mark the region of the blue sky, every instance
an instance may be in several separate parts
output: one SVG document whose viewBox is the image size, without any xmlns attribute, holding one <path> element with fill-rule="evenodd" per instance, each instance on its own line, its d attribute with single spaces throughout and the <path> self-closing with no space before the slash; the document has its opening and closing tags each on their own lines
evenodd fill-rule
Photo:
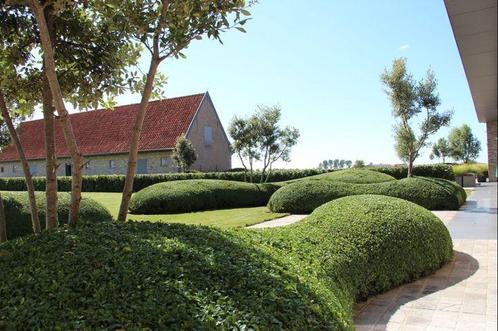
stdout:
<svg viewBox="0 0 498 331">
<path fill-rule="evenodd" d="M 421 78 L 429 66 L 434 70 L 439 81 L 439 91 L 442 102 L 441 109 L 455 109 L 452 127 L 469 124 L 484 146 L 479 161 L 485 161 L 485 124 L 478 123 L 468 86 L 446 12 L 442 0 L 340 1 L 324 0 L 302 1 L 262 0 L 251 9 L 253 19 L 246 26 L 247 34 L 231 30 L 222 36 L 224 45 L 211 40 L 194 41 L 186 51 L 187 59 L 166 60 L 159 69 L 169 77 L 165 95 L 171 97 L 209 91 L 225 128 L 235 114 L 244 115 L 252 113 L 258 104 L 279 104 L 283 110 L 283 124 L 297 127 L 301 133 L 299 143 L 293 148 L 291 164 L 280 164 L 281 167 L 315 167 L 322 159 L 361 159 L 368 163 L 400 163 L 393 148 L 392 127 L 394 123 L 389 103 L 378 76 L 397 57 L 407 57 L 409 69 L 416 78 Z M 139 95 L 129 95 L 118 98 L 119 104 L 139 102 Z M 429 163 L 429 150 L 426 149 L 416 163 Z M 432 140 L 448 134 L 451 128 L 444 128 Z M 142 65 L 147 67 L 145 58 Z"/>
</svg>

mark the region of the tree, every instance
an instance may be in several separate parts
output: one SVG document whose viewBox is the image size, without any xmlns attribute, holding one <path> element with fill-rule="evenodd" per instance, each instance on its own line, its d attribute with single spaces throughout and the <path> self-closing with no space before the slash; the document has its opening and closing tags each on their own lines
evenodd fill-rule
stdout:
<svg viewBox="0 0 498 331">
<path fill-rule="evenodd" d="M 365 164 L 363 160 L 356 160 L 354 163 L 353 168 L 364 168 L 365 166 Z"/>
<path fill-rule="evenodd" d="M 195 149 L 192 144 L 190 140 L 186 138 L 184 134 L 179 136 L 178 135 L 173 153 L 173 157 L 177 164 L 180 171 L 183 172 L 188 171 L 193 164 L 194 164 L 197 159 L 197 155 Z"/>
<path fill-rule="evenodd" d="M 450 147 L 448 142 L 449 141 L 444 138 L 440 138 L 432 147 L 432 151 L 430 155 L 431 160 L 437 157 L 438 159 L 442 160 L 442 164 L 446 162 L 446 157 L 451 154 L 450 153 Z"/>
<path fill-rule="evenodd" d="M 429 143 L 427 139 L 442 127 L 448 125 L 452 116 L 452 112 L 439 112 L 437 108 L 440 104 L 440 99 L 437 93 L 437 81 L 432 70 L 428 70 L 425 77 L 417 83 L 407 71 L 406 66 L 406 61 L 404 58 L 394 59 L 391 70 L 386 69 L 381 76 L 381 80 L 385 87 L 393 108 L 393 115 L 398 121 L 394 128 L 395 144 L 395 148 L 400 159 L 408 164 L 408 177 L 413 176 L 413 163 L 420 154 L 421 149 Z M 418 136 L 410 123 L 416 116 L 425 111 L 425 115 L 421 122 Z"/>
<path fill-rule="evenodd" d="M 7 235 L 6 222 L 4 206 L 3 201 L 1 194 L 0 195 L 0 243 L 7 241 Z"/>
<path fill-rule="evenodd" d="M 347 168 L 351 168 L 352 164 L 352 161 L 350 160 L 346 160 L 346 162 L 345 163 Z"/>
<path fill-rule="evenodd" d="M 115 23 L 114 28 L 128 32 L 135 40 L 143 45 L 150 53 L 150 60 L 149 67 L 141 93 L 142 97 L 136 116 L 133 131 L 131 135 L 128 165 L 119 213 L 118 220 L 125 221 L 128 213 L 128 208 L 132 193 L 134 177 L 136 170 L 138 151 L 138 144 L 148 103 L 152 92 L 156 73 L 161 62 L 170 57 L 186 57 L 182 52 L 194 39 L 200 39 L 204 36 L 221 41 L 220 33 L 234 27 L 245 33 L 243 26 L 248 19 L 240 16 L 250 16 L 244 0 L 221 0 L 214 3 L 209 0 L 174 1 L 166 0 L 129 1 L 113 0 L 97 1 L 100 11 L 104 13 L 106 17 L 113 18 Z M 228 22 L 229 14 L 234 16 L 233 23 Z"/>
<path fill-rule="evenodd" d="M 333 167 L 334 169 L 338 169 L 339 168 L 340 160 L 338 159 L 334 159 L 333 162 Z"/>
<path fill-rule="evenodd" d="M 296 144 L 300 134 L 296 128 L 290 127 L 280 128 L 279 123 L 281 116 L 281 108 L 278 106 L 258 106 L 256 113 L 250 120 L 252 122 L 255 129 L 257 146 L 261 152 L 263 166 L 262 168 L 260 182 L 264 182 L 268 181 L 274 163 L 280 159 L 286 162 L 290 162 L 290 149 Z"/>
<path fill-rule="evenodd" d="M 111 19 L 107 19 L 95 11 L 95 2 L 57 1 L 41 1 L 10 1 L 13 5 L 8 6 L 1 4 L 0 11 L 2 24 L 0 28 L 0 41 L 6 50 L 15 50 L 22 61 L 10 61 L 20 76 L 33 83 L 30 89 L 43 106 L 45 133 L 45 144 L 47 156 L 46 215 L 47 219 L 46 225 L 48 230 L 57 225 L 57 189 L 54 126 L 54 111 L 58 112 L 60 120 L 63 126 L 65 141 L 69 147 L 73 161 L 70 224 L 76 223 L 81 195 L 82 159 L 71 131 L 70 123 L 62 96 L 77 108 L 95 108 L 100 104 L 107 104 L 103 100 L 121 93 L 130 85 L 134 84 L 134 78 L 124 69 L 137 62 L 138 56 L 137 47 L 129 41 L 124 31 L 110 29 Z M 12 81 L 10 91 L 19 91 L 18 79 Z M 40 68 L 39 61 L 40 48 L 42 52 L 42 64 Z M 10 100 L 15 99 L 10 93 L 6 97 Z"/>
<path fill-rule="evenodd" d="M 346 160 L 341 159 L 339 162 L 339 168 L 342 168 L 340 169 L 344 168 Z"/>
<path fill-rule="evenodd" d="M 232 152 L 236 153 L 244 168 L 246 174 L 249 170 L 249 178 L 250 182 L 253 182 L 253 173 L 254 163 L 262 158 L 260 151 L 257 147 L 257 132 L 255 126 L 257 124 L 249 119 L 245 119 L 235 116 L 229 125 L 228 132 L 233 141 L 231 145 Z"/>
<path fill-rule="evenodd" d="M 451 157 L 458 161 L 462 161 L 465 163 L 473 162 L 478 156 L 481 150 L 481 145 L 479 141 L 473 134 L 471 128 L 465 124 L 458 128 L 454 128 L 450 133 L 448 138 L 449 144 L 450 153 Z"/>
</svg>

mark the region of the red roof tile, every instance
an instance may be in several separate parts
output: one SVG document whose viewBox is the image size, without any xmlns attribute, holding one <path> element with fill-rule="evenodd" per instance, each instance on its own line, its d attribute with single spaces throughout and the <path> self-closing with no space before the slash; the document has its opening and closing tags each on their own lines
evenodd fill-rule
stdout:
<svg viewBox="0 0 498 331">
<path fill-rule="evenodd" d="M 139 104 L 116 106 L 113 110 L 97 110 L 70 114 L 70 118 L 79 149 L 84 156 L 119 153 L 128 153 L 131 134 Z M 161 150 L 173 148 L 177 137 L 188 130 L 190 124 L 205 94 L 193 95 L 149 102 L 139 143 L 139 151 L 154 150 Z M 45 153 L 43 120 L 35 120 L 21 123 L 19 130 L 21 141 L 28 159 L 45 159 Z M 56 146 L 57 157 L 69 157 L 69 152 L 64 140 L 61 124 L 57 119 L 55 126 Z M 19 159 L 17 151 L 13 145 L 9 145 L 0 154 L 0 161 L 10 161 Z"/>
</svg>

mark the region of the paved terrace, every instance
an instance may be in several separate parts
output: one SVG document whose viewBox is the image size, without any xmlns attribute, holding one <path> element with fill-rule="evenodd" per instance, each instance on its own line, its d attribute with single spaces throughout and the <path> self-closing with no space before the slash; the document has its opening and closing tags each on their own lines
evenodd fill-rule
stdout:
<svg viewBox="0 0 498 331">
<path fill-rule="evenodd" d="M 453 239 L 455 254 L 453 261 L 432 275 L 370 299 L 366 302 L 358 304 L 355 311 L 355 323 L 357 331 L 374 330 L 422 330 L 433 331 L 460 330 L 464 331 L 483 330 L 497 330 L 497 183 L 486 183 L 476 188 L 465 204 L 458 212 L 435 212 L 447 226 Z"/>
</svg>

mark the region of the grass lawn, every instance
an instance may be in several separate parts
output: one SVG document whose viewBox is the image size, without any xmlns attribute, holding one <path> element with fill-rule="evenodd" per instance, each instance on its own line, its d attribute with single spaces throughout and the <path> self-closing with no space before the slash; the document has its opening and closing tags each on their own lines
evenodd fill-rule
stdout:
<svg viewBox="0 0 498 331">
<path fill-rule="evenodd" d="M 251 208 L 243 208 L 209 211 L 179 214 L 157 215 L 136 215 L 130 214 L 128 218 L 134 221 L 142 221 L 175 223 L 194 224 L 211 225 L 228 228 L 243 227 L 286 216 L 288 214 L 282 213 L 273 213 L 265 207 L 255 207 Z M 109 209 L 114 218 L 117 218 L 121 197 L 121 193 L 87 192 L 82 192 L 83 196 L 90 197 L 98 201 Z"/>
</svg>

